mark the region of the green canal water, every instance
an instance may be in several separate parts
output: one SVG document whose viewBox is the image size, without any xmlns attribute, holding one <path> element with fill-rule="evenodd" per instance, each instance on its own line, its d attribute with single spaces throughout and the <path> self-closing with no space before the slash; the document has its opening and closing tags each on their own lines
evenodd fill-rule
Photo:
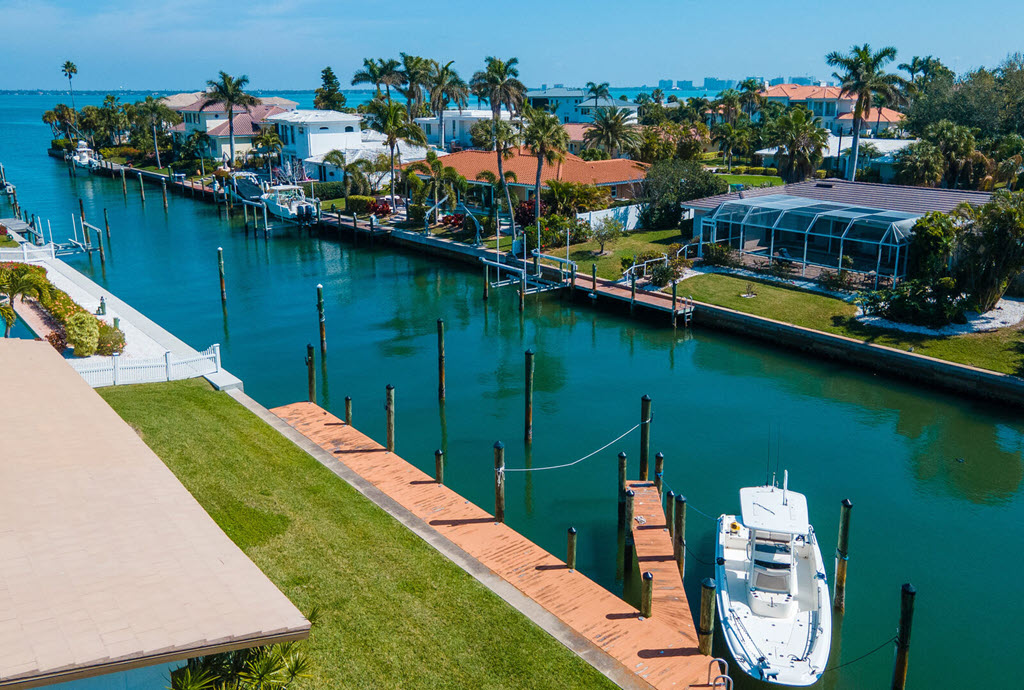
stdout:
<svg viewBox="0 0 1024 690">
<path fill-rule="evenodd" d="M 638 421 L 641 395 L 653 397 L 652 450 L 665 453 L 667 483 L 690 500 L 687 593 L 696 602 L 700 578 L 711 575 L 713 521 L 702 516 L 737 510 L 739 487 L 763 482 L 767 467 L 789 470 L 791 488 L 806 494 L 823 551 L 831 562 L 842 498 L 854 500 L 847 613 L 833 645 L 833 665 L 853 661 L 895 634 L 901 583 L 911 581 L 919 590 L 911 656 L 910 687 L 972 687 L 981 675 L 997 687 L 1018 687 L 1019 679 L 1007 657 L 1020 647 L 1024 597 L 994 595 L 992 566 L 1010 574 L 1024 568 L 1021 536 L 1024 427 L 1018 410 L 996 407 L 706 330 L 674 331 L 553 295 L 529 299 L 521 316 L 513 292 L 494 290 L 488 303 L 480 299 L 481 275 L 465 266 L 391 247 L 354 247 L 348 242 L 286 234 L 255 240 L 207 204 L 172 195 L 165 214 L 157 187 L 148 187 L 144 205 L 134 181 L 125 200 L 118 180 L 68 175 L 62 164 L 43 155 L 49 134 L 38 118 L 52 98 L 0 96 L 0 156 L 25 208 L 52 221 L 55 238 L 67 236 L 80 197 L 93 223 L 108 209 L 113 235 L 104 272 L 97 258 L 74 257 L 73 265 L 198 349 L 221 342 L 224 366 L 244 380 L 247 392 L 268 407 L 305 399 L 305 343 L 317 341 L 315 285 L 325 286 L 329 354 L 319 369 L 322 405 L 341 415 L 345 395 L 353 396 L 355 425 L 383 441 L 385 385 L 397 387 L 397 450 L 403 457 L 432 473 L 434 448 L 446 448 L 446 483 L 485 509 L 493 505 L 492 444 L 505 442 L 509 468 L 567 463 L 610 441 Z M 637 473 L 637 432 L 607 450 L 569 469 L 507 475 L 507 523 L 559 556 L 570 524 L 579 530 L 579 568 L 598 582 L 621 592 L 616 567 L 616 452 L 629 452 L 631 477 Z M 892 654 L 889 647 L 825 676 L 822 685 L 839 688 L 883 688 L 891 674 Z M 531 451 L 523 445 L 523 352 L 537 350 L 535 438 Z M 437 403 L 435 320 L 441 317 L 447 325 L 448 396 L 445 408 Z M 228 308 L 220 308 L 216 247 L 223 246 L 227 273 Z"/>
</svg>

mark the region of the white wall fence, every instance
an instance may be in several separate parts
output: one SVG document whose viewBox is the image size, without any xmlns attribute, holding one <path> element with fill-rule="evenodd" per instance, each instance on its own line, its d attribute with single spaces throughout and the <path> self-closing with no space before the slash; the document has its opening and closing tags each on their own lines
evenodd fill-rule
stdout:
<svg viewBox="0 0 1024 690">
<path fill-rule="evenodd" d="M 616 207 L 602 210 L 580 213 L 577 214 L 577 218 L 588 222 L 592 225 L 596 222 L 603 218 L 609 217 L 619 221 L 623 224 L 625 230 L 633 230 L 639 228 L 640 214 L 646 204 L 635 204 L 631 205 Z"/>
<path fill-rule="evenodd" d="M 71 359 L 68 363 L 94 388 L 115 385 L 160 382 L 200 377 L 221 371 L 220 347 L 218 343 L 205 350 L 192 357 L 180 358 L 167 351 L 163 358 L 138 358 L 115 355 L 108 357 L 94 357 L 79 360 Z"/>
<path fill-rule="evenodd" d="M 0 262 L 19 262 L 26 263 L 56 258 L 56 245 L 52 244 L 37 247 L 26 242 L 17 248 L 8 248 L 0 249 Z"/>
</svg>

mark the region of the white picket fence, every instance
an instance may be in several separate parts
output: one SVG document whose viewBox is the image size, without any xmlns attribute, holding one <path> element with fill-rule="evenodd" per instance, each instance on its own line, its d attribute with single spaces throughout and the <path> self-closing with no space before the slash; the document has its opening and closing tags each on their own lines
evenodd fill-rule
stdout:
<svg viewBox="0 0 1024 690">
<path fill-rule="evenodd" d="M 640 216 L 645 204 L 631 204 L 633 205 L 615 207 L 607 209 L 588 212 L 578 213 L 577 218 L 588 222 L 592 225 L 597 221 L 603 218 L 612 218 L 622 223 L 624 230 L 630 231 L 638 228 L 640 223 Z"/>
<path fill-rule="evenodd" d="M 179 358 L 168 352 L 161 358 L 137 358 L 115 355 L 108 357 L 94 357 L 82 360 L 68 360 L 72 367 L 94 388 L 115 385 L 161 382 L 199 377 L 219 372 L 221 368 L 220 348 L 219 344 L 215 344 L 193 357 Z"/>
</svg>

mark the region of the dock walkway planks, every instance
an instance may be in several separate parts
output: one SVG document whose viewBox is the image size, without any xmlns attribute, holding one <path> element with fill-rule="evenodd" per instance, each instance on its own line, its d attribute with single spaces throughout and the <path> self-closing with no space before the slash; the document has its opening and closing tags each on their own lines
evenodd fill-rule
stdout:
<svg viewBox="0 0 1024 690">
<path fill-rule="evenodd" d="M 428 525 L 533 600 L 653 688 L 706 688 L 710 658 L 699 655 L 691 621 L 689 634 L 655 615 L 651 619 L 641 620 L 638 611 L 579 572 L 568 570 L 564 563 L 507 526 L 494 522 L 494 517 L 429 476 L 313 403 L 303 402 L 275 408 L 272 412 L 382 491 L 425 521 Z"/>
<path fill-rule="evenodd" d="M 652 481 L 629 481 L 626 486 L 634 492 L 634 523 L 631 527 L 636 557 L 641 575 L 646 570 L 653 574 L 652 618 L 668 624 L 681 633 L 690 645 L 697 647 L 697 634 L 673 550 L 673 544 L 667 528 L 666 519 L 659 492 Z"/>
</svg>

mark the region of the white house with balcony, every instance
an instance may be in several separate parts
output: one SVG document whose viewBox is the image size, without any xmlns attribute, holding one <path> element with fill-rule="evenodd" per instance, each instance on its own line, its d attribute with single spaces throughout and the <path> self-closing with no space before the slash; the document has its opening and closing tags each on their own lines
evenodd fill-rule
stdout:
<svg viewBox="0 0 1024 690">
<path fill-rule="evenodd" d="M 264 119 L 264 125 L 273 126 L 282 142 L 281 162 L 289 161 L 293 167 L 311 157 L 321 155 L 335 149 L 344 150 L 358 147 L 362 139 L 361 128 L 362 116 L 330 110 L 293 110 L 270 115 Z"/>
<path fill-rule="evenodd" d="M 596 108 L 613 107 L 629 110 L 635 117 L 639 108 L 638 104 L 622 100 L 603 98 L 595 99 L 587 94 L 585 90 L 557 85 L 553 88 L 544 88 L 537 90 L 530 90 L 527 94 L 527 101 L 531 107 L 548 110 L 558 116 L 562 123 L 586 123 L 593 122 Z"/>
<path fill-rule="evenodd" d="M 480 121 L 490 121 L 493 113 L 488 109 L 449 109 L 444 111 L 444 141 L 446 150 L 468 148 L 472 147 L 471 128 Z M 426 136 L 428 144 L 440 147 L 440 118 L 435 115 L 430 117 L 415 118 L 414 120 L 423 130 Z M 499 117 L 505 121 L 509 121 L 513 118 L 508 111 L 502 110 Z"/>
</svg>

